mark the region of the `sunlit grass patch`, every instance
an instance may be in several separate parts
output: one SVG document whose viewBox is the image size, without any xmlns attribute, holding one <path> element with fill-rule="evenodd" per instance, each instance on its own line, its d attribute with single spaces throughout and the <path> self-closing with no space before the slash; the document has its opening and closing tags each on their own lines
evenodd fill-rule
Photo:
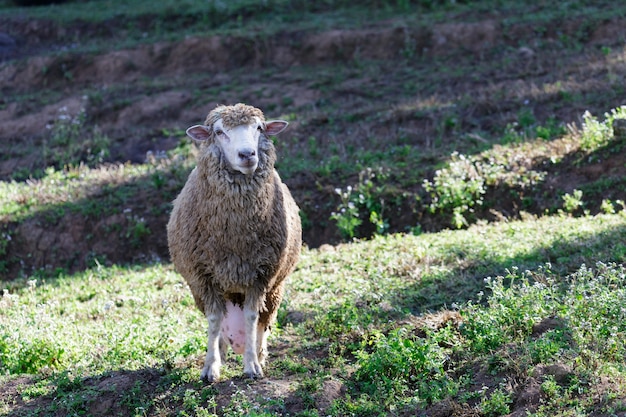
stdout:
<svg viewBox="0 0 626 417">
<path fill-rule="evenodd" d="M 56 213 L 62 217 L 66 210 L 86 215 L 99 215 L 103 213 L 119 212 L 124 209 L 123 203 L 137 193 L 137 190 L 143 188 L 157 190 L 166 186 L 164 178 L 170 178 L 170 182 L 182 182 L 195 163 L 188 150 L 184 150 L 170 156 L 149 161 L 144 164 L 106 164 L 91 168 L 82 164 L 74 166 L 68 166 L 63 169 L 47 168 L 42 178 L 23 181 L 0 181 L 0 220 L 7 222 L 19 222 L 38 213 L 47 212 L 49 217 Z"/>
<path fill-rule="evenodd" d="M 0 353 L 2 371 L 12 373 L 37 373 L 47 370 L 83 369 L 87 372 L 121 369 L 134 369 L 171 363 L 203 349 L 204 342 L 202 317 L 192 308 L 193 302 L 186 286 L 170 268 L 160 265 L 141 268 L 96 268 L 77 275 L 59 277 L 51 282 L 31 280 L 28 287 L 16 293 L 5 292 L 1 300 Z"/>
<path fill-rule="evenodd" d="M 316 305 L 330 302 L 368 305 L 368 311 L 382 311 L 383 306 L 386 312 L 425 311 L 464 301 L 472 297 L 483 288 L 482 280 L 485 276 L 505 273 L 507 268 L 531 269 L 551 260 L 560 272 L 570 272 L 589 259 L 604 259 L 618 261 L 624 244 L 617 236 L 626 224 L 626 218 L 621 215 L 599 215 L 579 218 L 561 216 L 538 218 L 499 224 L 476 224 L 466 230 L 441 232 L 416 236 L 401 234 L 378 236 L 371 240 L 312 251 L 305 251 L 287 290 L 288 308 L 314 309 Z M 342 308 L 343 315 L 351 309 Z"/>
</svg>

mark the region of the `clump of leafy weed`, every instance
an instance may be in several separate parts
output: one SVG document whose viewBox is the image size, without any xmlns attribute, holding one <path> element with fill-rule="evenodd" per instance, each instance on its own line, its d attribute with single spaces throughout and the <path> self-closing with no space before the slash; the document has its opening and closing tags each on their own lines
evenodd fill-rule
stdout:
<svg viewBox="0 0 626 417">
<path fill-rule="evenodd" d="M 130 242 L 133 247 L 139 247 L 145 237 L 151 234 L 151 230 L 146 223 L 146 218 L 131 214 L 131 209 L 126 209 L 125 212 L 128 224 L 127 229 L 124 235 L 125 238 L 130 239 Z"/>
<path fill-rule="evenodd" d="M 496 389 L 489 397 L 483 397 L 480 404 L 480 409 L 483 415 L 487 417 L 496 417 L 508 414 L 510 413 L 510 409 L 509 405 L 513 402 L 510 394 L 500 389 Z"/>
<path fill-rule="evenodd" d="M 605 113 L 605 121 L 600 121 L 587 110 L 583 115 L 583 122 L 582 129 L 580 133 L 580 145 L 583 150 L 590 152 L 605 146 L 614 136 L 613 127 L 614 120 L 619 119 L 626 119 L 626 106 L 621 106 L 610 110 L 612 111 Z"/>
<path fill-rule="evenodd" d="M 433 181 L 423 180 L 423 187 L 430 194 L 431 200 L 429 208 L 432 213 L 450 211 L 452 212 L 452 224 L 458 228 L 468 225 L 466 214 L 473 212 L 473 207 L 483 203 L 483 196 L 486 191 L 485 179 L 478 170 L 474 160 L 456 152 L 451 155 L 451 162 L 447 168 L 436 171 Z"/>
<path fill-rule="evenodd" d="M 26 337 L 19 332 L 11 331 L 9 327 L 5 324 L 0 324 L 0 372 L 16 374 L 25 373 L 36 373 L 45 368 L 53 368 L 61 364 L 64 354 L 64 350 L 62 346 L 52 338 L 43 332 L 32 334 Z M 14 294 L 10 294 L 8 290 L 4 290 L 0 302 L 0 308 L 8 308 L 12 307 L 19 302 L 18 296 Z M 22 311 L 16 314 L 20 315 L 23 322 L 28 322 L 28 312 Z M 35 279 L 29 282 L 30 289 L 34 289 L 36 284 Z"/>
<path fill-rule="evenodd" d="M 539 138 L 545 140 L 550 140 L 563 135 L 567 132 L 565 126 L 553 117 L 548 118 L 544 125 L 538 124 L 533 113 L 527 109 L 523 109 L 518 114 L 517 121 L 507 124 L 502 139 L 502 143 L 506 144 L 511 143 L 520 143 L 532 139 Z"/>
<path fill-rule="evenodd" d="M 357 232 L 357 228 L 363 224 L 363 216 L 375 227 L 374 235 L 380 235 L 385 234 L 389 227 L 389 223 L 383 216 L 385 208 L 385 200 L 383 196 L 385 190 L 388 173 L 382 168 L 377 169 L 367 168 L 359 173 L 359 182 L 353 187 L 348 185 L 345 190 L 338 188 L 334 191 L 340 196 L 341 201 L 336 211 L 331 214 L 331 219 L 335 221 L 342 236 L 347 239 L 351 239 L 355 237 Z"/>
<path fill-rule="evenodd" d="M 438 345 L 435 338 L 420 339 L 410 334 L 406 328 L 399 328 L 386 335 L 377 332 L 368 340 L 357 354 L 358 359 L 355 379 L 361 386 L 364 392 L 386 404 L 391 404 L 399 397 L 404 397 L 409 401 L 424 404 L 443 399 L 455 393 L 458 385 L 446 374 L 445 365 L 447 354 L 446 350 Z"/>
<path fill-rule="evenodd" d="M 624 213 L 624 210 L 626 210 L 626 203 L 622 200 L 617 200 L 613 202 L 609 199 L 603 199 L 602 203 L 601 204 L 601 210 L 606 214 L 613 214 L 617 213 L 614 203 L 622 207 L 622 209 L 621 213 Z"/>
<path fill-rule="evenodd" d="M 578 209 L 583 207 L 584 203 L 582 199 L 583 193 L 581 190 L 575 189 L 571 194 L 567 193 L 562 196 L 563 202 L 563 209 L 568 213 L 573 213 Z"/>
<path fill-rule="evenodd" d="M 80 163 L 95 164 L 102 163 L 109 155 L 110 139 L 96 126 L 89 130 L 85 124 L 87 116 L 83 108 L 78 114 L 72 116 L 66 107 L 61 107 L 57 117 L 53 123 L 46 126 L 50 134 L 44 139 L 42 153 L 46 165 L 71 165 Z"/>
<path fill-rule="evenodd" d="M 515 337 L 525 337 L 531 333 L 533 324 L 551 314 L 551 307 L 545 303 L 546 299 L 554 298 L 556 289 L 552 286 L 545 285 L 539 282 L 532 282 L 532 274 L 529 272 L 519 275 L 515 268 L 505 277 L 500 276 L 495 278 L 489 277 L 485 279 L 486 286 L 492 293 L 488 300 L 489 308 L 485 309 L 471 303 L 461 313 L 464 319 L 461 331 L 475 352 L 487 352 L 498 348 Z M 507 286 L 504 281 L 515 284 L 512 286 Z M 550 273 L 549 267 L 545 267 L 545 272 Z"/>
<path fill-rule="evenodd" d="M 626 274 L 623 265 L 598 263 L 594 269 L 582 265 L 575 273 L 567 277 L 561 277 L 552 271 L 549 264 L 533 272 L 527 271 L 520 273 L 514 270 L 505 277 L 487 280 L 487 286 L 492 292 L 488 299 L 488 307 L 471 303 L 461 311 L 463 322 L 461 329 L 463 352 L 473 357 L 490 356 L 499 351 L 504 358 L 515 355 L 515 364 L 508 364 L 518 372 L 532 374 L 533 367 L 554 364 L 569 371 L 567 377 L 557 384 L 548 374 L 540 386 L 546 397 L 542 404 L 547 416 L 551 410 L 558 410 L 580 403 L 578 397 L 589 390 L 588 381 L 607 369 L 616 370 L 626 350 L 623 336 L 626 332 L 624 304 L 626 300 Z M 488 398 L 484 396 L 479 406 L 483 414 L 495 416 L 509 413 L 510 393 L 497 389 Z M 542 331 L 537 324 L 547 323 Z"/>
</svg>

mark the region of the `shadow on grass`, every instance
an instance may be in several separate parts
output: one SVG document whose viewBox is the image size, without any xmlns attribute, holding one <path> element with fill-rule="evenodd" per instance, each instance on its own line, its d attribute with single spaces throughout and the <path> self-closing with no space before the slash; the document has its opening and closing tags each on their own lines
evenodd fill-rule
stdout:
<svg viewBox="0 0 626 417">
<path fill-rule="evenodd" d="M 147 415 L 210 415 L 224 412 L 231 408 L 236 413 L 261 409 L 273 415 L 288 415 L 306 408 L 305 400 L 296 392 L 282 392 L 279 385 L 268 378 L 256 381 L 243 376 L 224 378 L 215 384 L 208 384 L 192 378 L 187 368 L 162 369 L 152 368 L 143 368 L 138 370 L 107 371 L 98 375 L 84 377 L 72 376 L 71 371 L 66 371 L 45 379 L 29 376 L 17 376 L 2 384 L 0 400 L 4 404 L 12 404 L 9 416 L 57 415 L 122 416 Z"/>
<path fill-rule="evenodd" d="M 373 323 L 377 326 L 386 326 L 389 322 L 397 323 L 411 318 L 449 309 L 455 310 L 469 301 L 487 300 L 478 293 L 488 293 L 484 278 L 500 276 L 507 277 L 512 272 L 534 271 L 544 267 L 563 277 L 578 270 L 582 264 L 593 267 L 599 262 L 610 263 L 622 263 L 626 258 L 626 219 L 620 216 L 606 216 L 602 221 L 600 217 L 583 219 L 566 218 L 573 230 L 554 230 L 555 236 L 542 236 L 551 233 L 549 224 L 526 229 L 522 232 L 506 237 L 501 234 L 493 236 L 500 242 L 489 242 L 489 235 L 477 239 L 467 238 L 467 232 L 459 231 L 464 237 L 457 240 L 453 237 L 446 238 L 445 246 L 430 241 L 426 244 L 431 252 L 428 260 L 416 260 L 416 264 L 404 271 L 402 266 L 392 268 L 397 275 L 391 280 L 397 282 L 406 274 L 407 283 L 376 294 L 363 293 L 343 300 L 315 313 L 289 311 L 285 320 L 290 323 L 290 317 L 302 317 L 300 321 L 307 319 L 321 337 L 339 338 L 354 330 L 359 341 L 363 331 Z M 533 239 L 533 243 L 519 241 L 521 246 L 530 248 L 526 251 L 511 250 L 517 244 L 516 239 L 525 240 Z M 354 279 L 377 280 L 378 268 L 373 269 L 374 276 L 359 276 Z M 605 226 L 597 229 L 589 226 L 596 220 L 605 222 Z M 458 265 L 449 269 L 444 265 Z M 406 245 L 413 244 L 407 240 Z"/>
<path fill-rule="evenodd" d="M 41 380 L 47 382 L 43 385 L 38 377 L 18 377 L 3 384 L 4 394 L 0 395 L 4 403 L 17 405 L 10 412 L 10 416 L 45 415 L 88 415 L 99 416 L 122 415 L 144 415 L 151 407 L 156 396 L 168 389 L 168 383 L 177 378 L 175 374 L 152 368 L 146 368 L 135 371 L 113 371 L 85 378 L 72 376 L 70 372 L 62 372 L 52 377 Z"/>
</svg>

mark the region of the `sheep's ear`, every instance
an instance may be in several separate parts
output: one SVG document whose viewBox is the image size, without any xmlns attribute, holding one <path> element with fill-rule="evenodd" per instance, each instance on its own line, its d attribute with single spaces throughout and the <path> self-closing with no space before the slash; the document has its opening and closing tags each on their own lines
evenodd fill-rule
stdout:
<svg viewBox="0 0 626 417">
<path fill-rule="evenodd" d="M 273 120 L 265 122 L 266 128 L 265 130 L 266 134 L 271 135 L 276 135 L 283 131 L 287 126 L 288 122 L 281 120 Z"/>
<path fill-rule="evenodd" d="M 211 134 L 211 131 L 209 127 L 202 125 L 195 125 L 190 127 L 186 130 L 186 134 L 193 139 L 197 141 L 204 141 L 208 140 Z"/>
</svg>

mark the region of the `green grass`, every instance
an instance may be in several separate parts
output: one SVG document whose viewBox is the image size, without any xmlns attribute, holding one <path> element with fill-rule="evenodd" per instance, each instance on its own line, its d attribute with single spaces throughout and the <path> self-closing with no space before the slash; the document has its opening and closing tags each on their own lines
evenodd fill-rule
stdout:
<svg viewBox="0 0 626 417">
<path fill-rule="evenodd" d="M 334 402 L 329 415 L 379 415 L 416 407 L 426 410 L 429 405 L 446 399 L 483 410 L 486 415 L 502 415 L 517 392 L 503 383 L 506 375 L 524 379 L 555 363 L 572 369 L 568 380 L 551 386 L 549 375 L 537 376 L 551 393 L 541 405 L 545 413 L 574 405 L 593 410 L 598 389 L 593 382 L 602 378 L 622 383 L 626 370 L 620 360 L 626 352 L 623 305 L 625 298 L 624 270 L 613 262 L 620 262 L 626 252 L 622 237 L 626 227 L 626 217 L 623 213 L 578 218 L 559 216 L 507 223 L 474 225 L 469 229 L 416 236 L 398 234 L 338 246 L 334 251 L 304 250 L 298 269 L 291 277 L 272 345 L 289 345 L 287 358 L 271 357 L 268 378 L 286 379 L 292 387 L 302 386 L 310 375 L 330 375 L 346 386 L 347 394 Z M 153 413 L 173 407 L 190 412 L 215 409 L 215 401 L 228 402 L 219 415 L 236 415 L 237 410 L 255 410 L 263 415 L 284 415 L 284 394 L 271 392 L 261 399 L 236 391 L 229 394 L 197 384 L 205 343 L 205 321 L 195 307 L 188 288 L 168 263 L 139 266 L 98 266 L 78 274 L 46 278 L 35 275 L 11 283 L 0 300 L 0 372 L 6 382 L 22 375 L 32 375 L 20 394 L 23 401 L 38 399 L 45 405 L 42 412 L 87 410 L 105 394 L 123 398 L 128 393 L 108 391 L 92 381 L 114 374 L 136 374 L 137 393 L 141 393 L 142 372 L 157 373 L 151 389 L 129 403 Z M 486 387 L 473 385 L 474 368 L 483 366 L 493 367 L 493 382 Z M 450 321 L 438 327 L 427 324 L 448 308 L 459 313 L 463 324 Z M 241 361 L 232 356 L 226 366 L 226 379 L 238 376 Z M 561 324 L 538 335 L 532 328 L 548 318 Z M 316 383 L 308 388 L 311 399 L 320 395 Z M 5 403 L 4 410 L 21 415 L 20 408 Z M 288 318 L 296 312 L 306 319 L 294 322 Z M 176 394 L 166 402 L 159 400 L 164 392 Z M 488 398 L 476 393 L 487 388 Z M 484 398 L 478 404 L 471 398 Z"/>
<path fill-rule="evenodd" d="M 26 288 L 15 294 L 7 294 L 3 297 L 2 352 L 2 369 L 11 373 L 36 373 L 46 369 L 67 370 L 74 372 L 97 373 L 119 369 L 134 370 L 175 361 L 183 356 L 203 349 L 202 320 L 195 320 L 192 300 L 186 287 L 181 284 L 180 277 L 164 265 L 147 268 L 95 268 L 80 275 L 60 277 L 51 282 L 34 278 L 28 280 Z M 176 330 L 178 320 L 189 331 L 181 332 Z M 175 320 L 162 320 L 171 313 Z"/>
</svg>

